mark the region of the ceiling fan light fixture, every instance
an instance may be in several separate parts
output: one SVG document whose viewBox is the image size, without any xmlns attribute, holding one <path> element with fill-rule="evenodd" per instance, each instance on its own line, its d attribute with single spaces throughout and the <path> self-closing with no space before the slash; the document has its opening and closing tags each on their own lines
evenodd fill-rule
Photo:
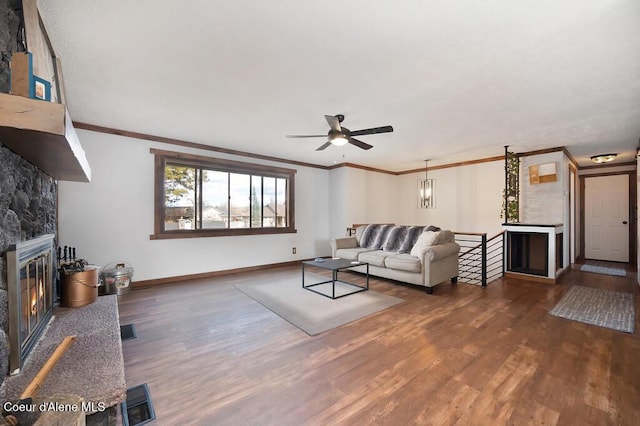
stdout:
<svg viewBox="0 0 640 426">
<path fill-rule="evenodd" d="M 590 157 L 592 162 L 599 164 L 613 161 L 617 156 L 617 154 L 615 153 L 610 153 L 608 154 L 601 154 Z"/>
<path fill-rule="evenodd" d="M 331 137 L 330 141 L 333 145 L 340 146 L 347 144 L 348 140 L 344 135 L 336 135 L 332 137 Z"/>
<path fill-rule="evenodd" d="M 361 136 L 393 132 L 393 127 L 389 125 L 385 126 L 352 131 L 345 127 L 343 127 L 339 124 L 345 119 L 343 115 L 330 116 L 325 114 L 325 118 L 330 128 L 327 134 L 327 141 L 315 150 L 321 151 L 332 145 L 339 146 L 350 144 L 366 151 L 374 147 L 352 136 Z M 308 138 L 325 137 L 324 135 L 287 135 L 288 138 Z"/>
</svg>

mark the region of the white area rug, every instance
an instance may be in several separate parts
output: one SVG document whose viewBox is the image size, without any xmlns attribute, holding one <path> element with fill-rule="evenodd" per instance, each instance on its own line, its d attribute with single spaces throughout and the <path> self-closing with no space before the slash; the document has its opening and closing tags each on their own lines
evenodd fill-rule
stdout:
<svg viewBox="0 0 640 426">
<path fill-rule="evenodd" d="M 573 286 L 561 299 L 549 313 L 555 316 L 625 332 L 634 333 L 635 313 L 634 294 L 617 292 L 581 286 Z"/>
<path fill-rule="evenodd" d="M 618 276 L 626 276 L 626 269 L 619 267 L 609 267 L 597 265 L 589 264 L 583 264 L 580 269 L 582 271 L 602 274 Z"/>
<path fill-rule="evenodd" d="M 301 276 L 296 276 L 275 281 L 238 284 L 234 286 L 242 292 L 303 331 L 310 335 L 315 335 L 381 311 L 404 301 L 403 299 L 387 295 L 371 290 L 361 292 L 333 300 L 302 288 Z M 311 273 L 305 273 L 305 284 L 324 281 L 327 277 Z M 352 287 L 337 283 L 336 288 L 336 295 L 342 294 L 346 291 L 353 291 Z M 330 292 L 330 284 L 325 284 L 324 291 Z"/>
</svg>

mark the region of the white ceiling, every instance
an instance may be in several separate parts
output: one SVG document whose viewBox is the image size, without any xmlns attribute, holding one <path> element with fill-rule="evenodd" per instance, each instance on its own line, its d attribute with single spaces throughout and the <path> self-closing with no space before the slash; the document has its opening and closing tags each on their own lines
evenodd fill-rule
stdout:
<svg viewBox="0 0 640 426">
<path fill-rule="evenodd" d="M 609 152 L 621 153 L 616 162 L 633 161 L 640 134 L 640 3 L 636 0 L 483 0 L 370 0 L 309 2 L 297 0 L 229 1 L 112 0 L 99 2 L 82 0 L 39 0 L 42 17 L 57 55 L 61 58 L 70 115 L 77 121 L 323 165 L 348 162 L 394 171 L 422 168 L 427 157 L 432 165 L 501 155 L 506 144 L 515 152 L 565 146 L 580 165 L 588 165 L 590 155 Z M 387 125 L 395 127 L 394 133 L 363 136 L 358 138 L 375 146 L 367 152 L 350 145 L 315 152 L 325 139 L 287 139 L 286 134 L 324 134 L 329 130 L 323 115 L 345 114 L 344 125 L 352 130 Z"/>
</svg>

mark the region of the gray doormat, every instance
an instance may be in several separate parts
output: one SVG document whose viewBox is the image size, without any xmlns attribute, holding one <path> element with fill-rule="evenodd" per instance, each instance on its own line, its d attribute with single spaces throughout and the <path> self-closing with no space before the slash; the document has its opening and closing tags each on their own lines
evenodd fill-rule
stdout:
<svg viewBox="0 0 640 426">
<path fill-rule="evenodd" d="M 633 294 L 610 291 L 575 285 L 567 292 L 549 313 L 555 316 L 625 332 L 634 333 L 635 313 L 635 303 Z"/>
<path fill-rule="evenodd" d="M 626 276 L 626 270 L 621 267 L 611 267 L 592 264 L 583 264 L 580 269 L 582 271 L 603 274 L 607 275 L 622 276 Z"/>
</svg>

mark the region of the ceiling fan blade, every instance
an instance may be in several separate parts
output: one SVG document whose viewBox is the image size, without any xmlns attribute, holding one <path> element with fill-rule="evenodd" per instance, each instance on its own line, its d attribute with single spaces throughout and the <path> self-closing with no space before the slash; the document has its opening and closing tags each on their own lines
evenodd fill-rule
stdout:
<svg viewBox="0 0 640 426">
<path fill-rule="evenodd" d="M 320 151 L 325 149 L 329 146 L 333 144 L 330 142 L 326 142 L 326 143 L 317 148 L 316 151 Z"/>
<path fill-rule="evenodd" d="M 348 141 L 349 143 L 358 147 L 365 150 L 369 150 L 369 149 L 373 148 L 373 146 L 363 142 L 354 138 L 350 137 Z"/>
<path fill-rule="evenodd" d="M 384 133 L 393 132 L 393 127 L 391 126 L 382 126 L 384 127 L 379 127 L 355 131 L 351 131 L 351 135 L 354 136 L 366 135 L 371 134 Z"/>
<path fill-rule="evenodd" d="M 340 123 L 338 117 L 327 115 L 325 115 L 325 119 L 326 119 L 331 129 L 335 131 L 336 132 L 341 132 L 341 128 Z"/>
<path fill-rule="evenodd" d="M 325 134 L 323 135 L 286 135 L 287 138 L 310 138 L 325 137 L 326 139 L 327 135 Z"/>
</svg>

